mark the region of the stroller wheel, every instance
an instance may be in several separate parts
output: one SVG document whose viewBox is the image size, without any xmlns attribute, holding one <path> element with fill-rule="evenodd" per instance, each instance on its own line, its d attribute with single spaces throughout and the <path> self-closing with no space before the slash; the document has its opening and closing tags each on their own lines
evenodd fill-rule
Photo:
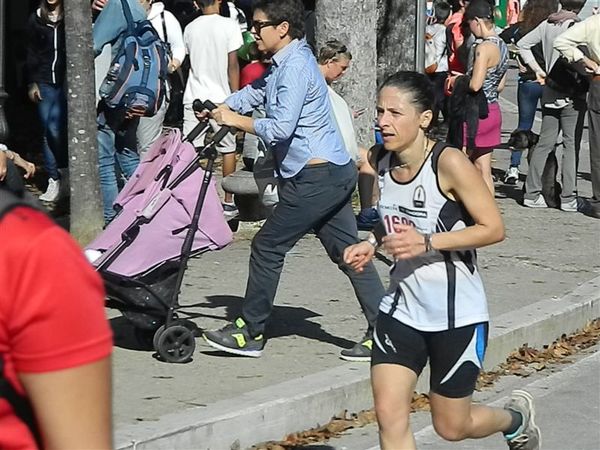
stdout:
<svg viewBox="0 0 600 450">
<path fill-rule="evenodd" d="M 195 339 L 193 334 L 187 327 L 180 325 L 174 325 L 164 329 L 159 335 L 157 330 L 156 350 L 162 359 L 167 362 L 174 363 L 184 363 L 189 361 L 195 349 Z"/>
<path fill-rule="evenodd" d="M 163 324 L 156 330 L 153 336 L 152 345 L 153 343 L 153 347 L 158 353 L 158 349 L 159 343 L 158 345 L 158 340 L 160 336 L 164 331 L 165 329 L 165 325 Z"/>
</svg>

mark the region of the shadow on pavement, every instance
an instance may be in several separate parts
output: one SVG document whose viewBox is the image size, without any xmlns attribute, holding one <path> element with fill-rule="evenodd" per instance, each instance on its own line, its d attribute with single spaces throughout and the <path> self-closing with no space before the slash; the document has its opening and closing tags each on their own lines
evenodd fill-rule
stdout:
<svg viewBox="0 0 600 450">
<path fill-rule="evenodd" d="M 283 306 L 275 306 L 268 322 L 265 337 L 268 339 L 294 335 L 327 343 L 343 348 L 351 348 L 355 342 L 331 334 L 324 330 L 320 324 L 310 321 L 309 318 L 320 317 L 318 313 L 303 307 Z M 230 322 L 241 316 L 242 297 L 225 295 L 206 296 L 206 302 L 183 306 L 179 313 L 189 318 L 211 318 L 220 319 Z M 218 309 L 225 308 L 225 316 L 200 312 L 199 309 Z M 214 352 L 213 355 L 218 355 L 222 352 Z"/>
</svg>

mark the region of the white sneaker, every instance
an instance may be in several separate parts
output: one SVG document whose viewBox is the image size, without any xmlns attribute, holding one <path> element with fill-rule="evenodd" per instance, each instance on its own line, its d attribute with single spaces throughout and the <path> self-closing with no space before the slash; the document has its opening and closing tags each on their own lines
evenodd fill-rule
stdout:
<svg viewBox="0 0 600 450">
<path fill-rule="evenodd" d="M 55 179 L 50 178 L 48 182 L 48 187 L 46 191 L 39 198 L 39 200 L 47 202 L 53 202 L 57 201 L 60 195 L 60 184 L 61 184 L 59 179 L 53 180 Z"/>
<path fill-rule="evenodd" d="M 537 194 L 539 195 L 533 200 L 525 198 L 524 197 L 523 205 L 527 207 L 534 208 L 548 208 L 548 206 L 545 200 L 541 194 Z"/>
<path fill-rule="evenodd" d="M 517 167 L 509 167 L 509 168 L 505 175 L 503 182 L 507 184 L 513 185 L 517 183 L 519 179 L 519 171 Z"/>
<path fill-rule="evenodd" d="M 230 220 L 238 216 L 239 215 L 239 211 L 237 207 L 234 203 L 229 203 L 223 202 L 222 204 L 224 217 L 228 220 Z"/>
<path fill-rule="evenodd" d="M 577 197 L 572 200 L 568 202 L 561 202 L 561 204 L 560 209 L 565 212 L 575 212 L 582 211 L 585 207 L 585 202 L 584 200 Z"/>
</svg>

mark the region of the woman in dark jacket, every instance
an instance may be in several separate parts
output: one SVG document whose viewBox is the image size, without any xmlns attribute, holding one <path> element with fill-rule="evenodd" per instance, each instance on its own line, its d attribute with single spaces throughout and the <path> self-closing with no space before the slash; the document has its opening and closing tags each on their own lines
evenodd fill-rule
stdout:
<svg viewBox="0 0 600 450">
<path fill-rule="evenodd" d="M 26 66 L 29 86 L 28 93 L 30 100 L 38 105 L 38 111 L 43 132 L 43 153 L 44 165 L 49 178 L 48 187 L 45 193 L 40 196 L 40 200 L 47 201 L 57 201 L 67 184 L 65 178 L 61 179 L 61 171 L 64 176 L 68 164 L 66 134 L 67 114 L 65 87 L 65 82 L 66 59 L 62 0 L 41 0 L 40 6 L 30 17 L 28 25 L 27 53 Z M 61 180 L 63 185 L 61 190 Z"/>
<path fill-rule="evenodd" d="M 518 129 L 528 131 L 532 128 L 538 103 L 542 95 L 543 87 L 537 79 L 535 72 L 527 65 L 522 62 L 517 52 L 517 60 L 519 67 L 518 89 L 517 94 L 518 102 Z M 506 43 L 515 45 L 520 39 L 534 29 L 550 15 L 558 10 L 558 0 L 528 0 L 519 17 L 519 21 L 502 32 L 500 36 Z M 504 177 L 504 184 L 516 184 L 519 178 L 519 167 L 522 151 L 512 151 L 510 165 Z M 541 44 L 537 44 L 532 51 L 537 62 L 544 70 L 545 64 Z"/>
</svg>

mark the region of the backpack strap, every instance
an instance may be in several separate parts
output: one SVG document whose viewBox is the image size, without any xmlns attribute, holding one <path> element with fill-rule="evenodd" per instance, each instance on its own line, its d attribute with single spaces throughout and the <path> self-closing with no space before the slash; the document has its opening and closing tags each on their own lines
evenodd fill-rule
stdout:
<svg viewBox="0 0 600 450">
<path fill-rule="evenodd" d="M 18 393 L 12 385 L 6 378 L 4 374 L 4 358 L 2 354 L 0 354 L 0 397 L 6 400 L 12 408 L 15 415 L 23 422 L 27 425 L 39 449 L 43 448 L 42 441 L 31 404 L 27 398 Z"/>
<path fill-rule="evenodd" d="M 24 197 L 12 192 L 5 188 L 0 187 L 0 221 L 4 215 L 11 211 L 13 209 L 19 206 L 32 206 Z"/>
<path fill-rule="evenodd" d="M 127 22 L 127 26 L 128 34 L 132 34 L 134 32 L 135 28 L 135 24 L 131 10 L 128 4 L 127 0 L 121 0 L 122 8 Z"/>
<path fill-rule="evenodd" d="M 164 42 L 168 43 L 168 35 L 165 18 L 164 10 L 160 13 L 162 25 L 163 31 L 163 38 Z"/>
</svg>

